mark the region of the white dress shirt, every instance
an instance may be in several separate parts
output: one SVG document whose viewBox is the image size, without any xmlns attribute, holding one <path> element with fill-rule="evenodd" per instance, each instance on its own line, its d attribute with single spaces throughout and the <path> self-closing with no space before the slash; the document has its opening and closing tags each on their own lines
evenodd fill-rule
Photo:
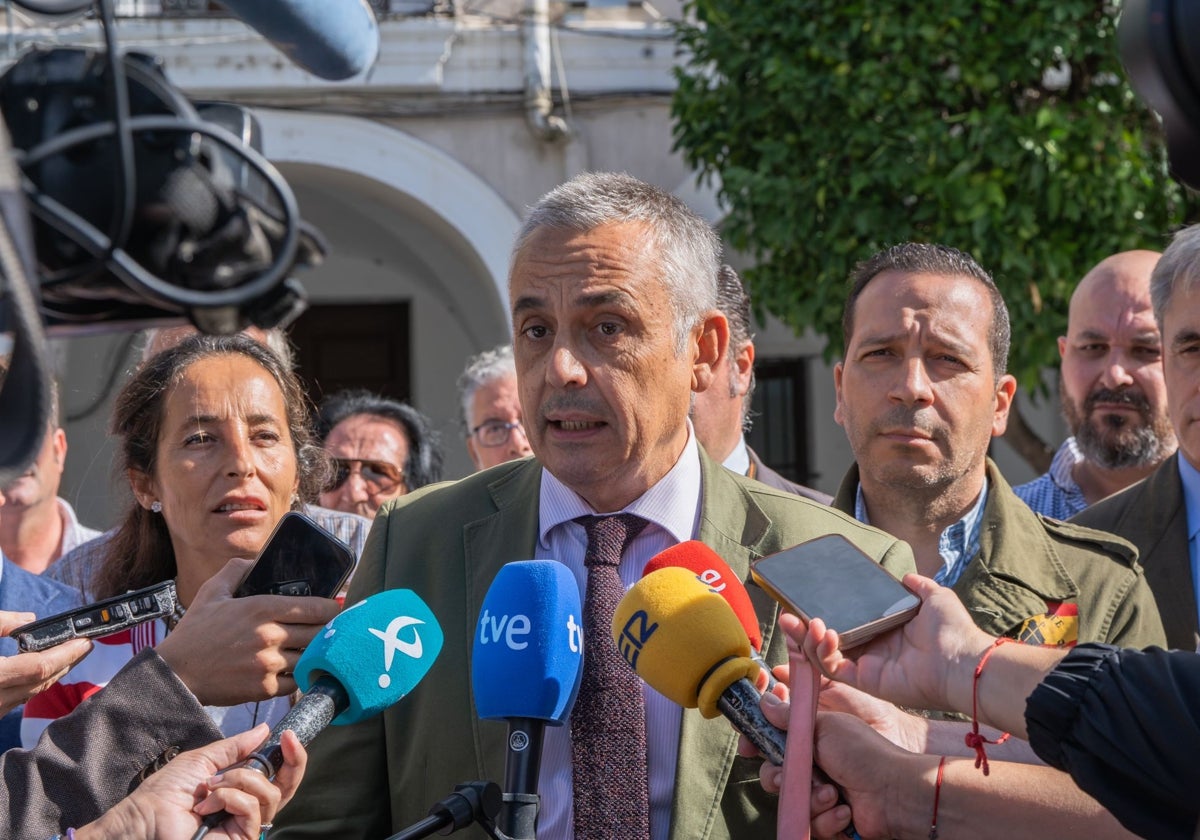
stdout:
<svg viewBox="0 0 1200 840">
<path fill-rule="evenodd" d="M 699 527 L 701 492 L 701 470 L 697 444 L 689 421 L 687 444 L 673 468 L 643 495 L 622 510 L 645 518 L 649 523 L 622 556 L 619 574 L 627 589 L 640 578 L 645 563 L 664 549 L 693 538 Z M 586 570 L 583 563 L 587 538 L 583 526 L 573 521 L 580 516 L 621 512 L 593 510 L 581 497 L 543 469 L 539 503 L 539 538 L 535 559 L 555 559 L 569 567 L 578 582 L 582 601 L 586 586 Z M 651 840 L 668 840 L 682 709 L 650 687 L 645 686 Z M 538 840 L 570 840 L 573 836 L 572 748 L 569 720 L 564 726 L 546 728 L 539 781 L 540 805 Z M 584 640 L 584 644 L 611 643 L 611 639 Z"/>
</svg>

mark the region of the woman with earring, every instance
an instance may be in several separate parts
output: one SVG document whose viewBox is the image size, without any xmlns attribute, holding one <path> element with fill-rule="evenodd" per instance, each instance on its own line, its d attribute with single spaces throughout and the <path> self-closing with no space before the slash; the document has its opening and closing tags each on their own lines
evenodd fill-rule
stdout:
<svg viewBox="0 0 1200 840">
<path fill-rule="evenodd" d="M 27 704 L 22 729 L 22 743 L 31 747 L 50 720 L 64 715 L 103 685 L 140 650 L 152 646 L 227 736 L 265 722 L 273 724 L 287 712 L 289 695 L 297 687 L 290 673 L 306 644 L 338 612 L 335 600 L 267 595 L 234 599 L 231 595 L 283 514 L 315 499 L 327 473 L 326 460 L 309 431 L 305 397 L 296 378 L 269 349 L 244 336 L 196 336 L 148 360 L 124 388 L 116 401 L 111 432 L 120 439 L 123 464 L 134 497 L 89 588 L 98 599 L 174 578 L 182 609 L 170 619 L 145 623 L 99 641 L 91 656 L 65 679 Z"/>
</svg>

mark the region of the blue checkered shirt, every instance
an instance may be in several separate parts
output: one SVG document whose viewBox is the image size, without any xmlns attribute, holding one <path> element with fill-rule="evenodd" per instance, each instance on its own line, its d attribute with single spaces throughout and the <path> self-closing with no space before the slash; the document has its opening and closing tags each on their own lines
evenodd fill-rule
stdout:
<svg viewBox="0 0 1200 840">
<path fill-rule="evenodd" d="M 1034 511 L 1055 519 L 1066 520 L 1088 507 L 1088 503 L 1073 476 L 1073 467 L 1084 459 L 1073 436 L 1068 437 L 1055 453 L 1048 472 L 1030 482 L 1014 487 L 1014 493 Z"/>
</svg>

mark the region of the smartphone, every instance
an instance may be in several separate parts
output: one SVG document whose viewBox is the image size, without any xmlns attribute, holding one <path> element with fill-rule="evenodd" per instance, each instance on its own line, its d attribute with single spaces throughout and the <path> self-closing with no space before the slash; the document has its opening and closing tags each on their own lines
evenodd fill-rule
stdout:
<svg viewBox="0 0 1200 840">
<path fill-rule="evenodd" d="M 842 535 L 831 534 L 814 539 L 754 561 L 751 566 L 752 578 L 780 603 L 806 621 L 820 617 L 827 626 L 839 633 L 840 649 L 847 650 L 911 619 L 919 609 L 920 599 L 894 576 Z"/>
<path fill-rule="evenodd" d="M 171 615 L 176 608 L 177 598 L 174 581 L 166 581 L 35 621 L 14 629 L 9 635 L 17 640 L 19 650 L 23 652 L 41 651 L 76 638 L 94 638 L 109 635 L 143 622 Z"/>
<path fill-rule="evenodd" d="M 308 518 L 297 512 L 287 512 L 280 520 L 249 571 L 234 593 L 235 597 L 268 594 L 312 596 L 334 598 L 348 578 L 355 564 L 354 554 L 349 547 Z"/>
</svg>

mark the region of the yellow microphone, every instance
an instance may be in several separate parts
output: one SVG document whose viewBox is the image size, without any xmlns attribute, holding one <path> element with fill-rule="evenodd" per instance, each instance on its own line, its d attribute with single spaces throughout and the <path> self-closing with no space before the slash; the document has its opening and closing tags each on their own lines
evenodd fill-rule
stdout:
<svg viewBox="0 0 1200 840">
<path fill-rule="evenodd" d="M 751 646 L 739 619 L 722 595 L 703 582 L 692 571 L 679 567 L 664 567 L 643 577 L 629 589 L 613 614 L 613 639 L 624 659 L 650 686 L 681 706 L 698 709 L 706 719 L 729 713 L 725 707 L 725 695 L 735 686 L 748 687 L 753 694 L 751 705 L 758 711 L 758 693 L 751 681 L 761 669 L 751 658 Z"/>
</svg>

